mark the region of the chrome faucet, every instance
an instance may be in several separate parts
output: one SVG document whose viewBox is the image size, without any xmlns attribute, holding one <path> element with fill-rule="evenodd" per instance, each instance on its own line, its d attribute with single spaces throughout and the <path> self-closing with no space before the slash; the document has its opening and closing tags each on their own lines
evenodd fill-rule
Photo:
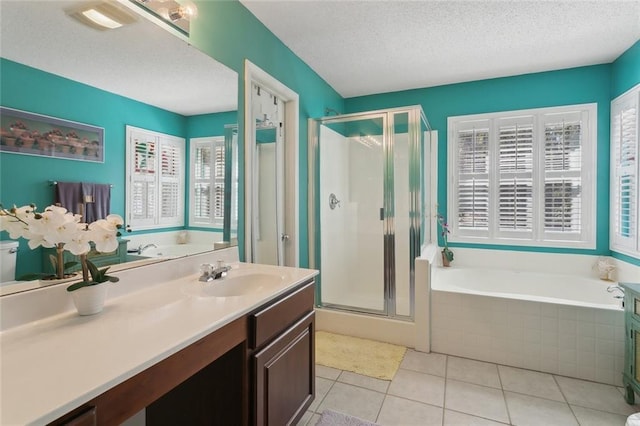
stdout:
<svg viewBox="0 0 640 426">
<path fill-rule="evenodd" d="M 225 265 L 223 260 L 218 260 L 216 265 L 210 264 L 201 264 L 200 270 L 202 274 L 199 278 L 199 281 L 205 282 L 209 282 L 215 280 L 223 278 L 230 269 L 231 271 L 231 266 Z"/>
<path fill-rule="evenodd" d="M 614 298 L 621 299 L 622 299 L 625 293 L 623 288 L 617 285 L 611 285 L 607 287 L 607 292 L 612 293 L 615 291 L 618 291 L 622 294 L 620 295 L 614 295 Z"/>
<path fill-rule="evenodd" d="M 157 248 L 157 245 L 153 244 L 148 244 L 144 246 L 140 245 L 137 250 L 137 253 L 140 254 L 145 250 L 150 247 Z"/>
</svg>

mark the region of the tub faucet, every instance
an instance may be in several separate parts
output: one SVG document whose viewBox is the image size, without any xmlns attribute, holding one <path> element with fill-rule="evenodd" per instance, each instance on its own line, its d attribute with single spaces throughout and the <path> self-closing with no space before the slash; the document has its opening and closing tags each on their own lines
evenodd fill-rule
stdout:
<svg viewBox="0 0 640 426">
<path fill-rule="evenodd" d="M 200 268 L 202 274 L 199 278 L 199 281 L 205 282 L 209 282 L 215 280 L 223 278 L 230 269 L 231 271 L 231 266 L 225 265 L 223 260 L 218 260 L 216 265 L 210 264 L 202 264 Z"/>
<path fill-rule="evenodd" d="M 153 244 L 148 244 L 144 246 L 140 245 L 137 250 L 137 253 L 140 254 L 145 250 L 150 247 L 157 248 L 157 245 Z"/>
<path fill-rule="evenodd" d="M 619 299 L 623 298 L 624 294 L 625 294 L 624 289 L 617 285 L 611 285 L 607 287 L 607 292 L 612 293 L 615 291 L 618 291 L 622 294 L 618 295 L 615 295 L 614 298 L 618 298 Z"/>
</svg>

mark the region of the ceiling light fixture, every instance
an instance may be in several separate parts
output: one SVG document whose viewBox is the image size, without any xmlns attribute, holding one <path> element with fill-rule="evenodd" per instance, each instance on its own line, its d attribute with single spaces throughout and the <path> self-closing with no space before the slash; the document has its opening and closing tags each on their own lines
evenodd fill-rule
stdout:
<svg viewBox="0 0 640 426">
<path fill-rule="evenodd" d="M 168 16 L 171 21 L 174 22 L 181 19 L 191 19 L 197 17 L 197 7 L 191 1 L 186 1 L 181 5 L 176 8 L 169 11 Z"/>
<path fill-rule="evenodd" d="M 81 7 L 68 10 L 67 14 L 81 22 L 95 29 L 101 30 L 114 29 L 136 22 L 136 18 L 120 7 L 114 2 L 104 2 L 83 4 Z"/>
</svg>

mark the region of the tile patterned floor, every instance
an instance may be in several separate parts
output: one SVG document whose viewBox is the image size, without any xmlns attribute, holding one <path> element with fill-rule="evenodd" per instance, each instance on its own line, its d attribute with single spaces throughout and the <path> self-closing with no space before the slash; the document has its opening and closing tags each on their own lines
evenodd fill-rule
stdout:
<svg viewBox="0 0 640 426">
<path fill-rule="evenodd" d="M 434 353 L 429 354 L 408 350 L 400 367 L 393 380 L 387 381 L 316 365 L 316 399 L 297 425 L 315 425 L 324 409 L 331 409 L 365 419 L 384 426 L 439 425 L 444 426 L 465 425 L 541 425 L 624 426 L 628 415 L 640 411 L 640 405 L 629 406 L 624 400 L 622 388 L 581 380 Z"/>
</svg>

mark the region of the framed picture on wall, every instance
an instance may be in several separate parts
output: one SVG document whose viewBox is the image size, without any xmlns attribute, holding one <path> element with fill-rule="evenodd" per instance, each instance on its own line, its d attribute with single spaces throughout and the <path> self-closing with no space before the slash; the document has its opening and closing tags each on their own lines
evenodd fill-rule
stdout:
<svg viewBox="0 0 640 426">
<path fill-rule="evenodd" d="M 97 162 L 104 162 L 104 129 L 99 127 L 43 115 L 0 106 L 0 152 L 51 157 L 75 160 Z"/>
</svg>

